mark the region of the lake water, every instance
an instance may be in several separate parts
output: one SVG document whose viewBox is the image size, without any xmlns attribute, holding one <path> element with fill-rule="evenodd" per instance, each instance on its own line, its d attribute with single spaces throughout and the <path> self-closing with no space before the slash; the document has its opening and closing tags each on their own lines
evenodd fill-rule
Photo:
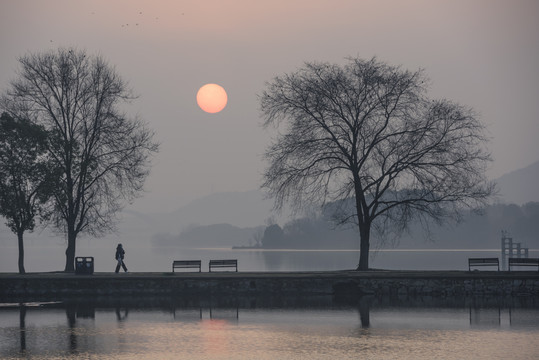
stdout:
<svg viewBox="0 0 539 360">
<path fill-rule="evenodd" d="M 0 304 L 0 358 L 5 359 L 211 359 L 525 359 L 535 359 L 539 353 L 539 300 L 531 298 L 475 299 L 372 299 L 338 300 L 328 297 L 302 299 L 272 298 L 189 299 L 164 298 L 76 300 L 63 303 L 39 304 Z"/>
<path fill-rule="evenodd" d="M 226 248 L 200 249 L 190 249 L 171 247 L 132 246 L 124 242 L 127 266 L 131 272 L 160 272 L 171 271 L 172 260 L 201 259 L 203 264 L 203 271 L 208 271 L 208 263 L 210 259 L 238 259 L 239 271 L 310 271 L 343 270 L 357 268 L 360 253 L 356 250 L 242 250 Z M 468 257 L 497 257 L 501 259 L 501 251 L 494 249 L 478 249 L 474 250 L 456 249 L 437 250 L 423 249 L 410 250 L 389 249 L 370 252 L 370 268 L 405 270 L 468 270 Z M 65 263 L 64 246 L 44 246 L 30 245 L 25 247 L 25 267 L 27 272 L 42 272 L 63 270 Z M 94 247 L 91 242 L 80 242 L 77 248 L 77 256 L 94 256 L 94 268 L 96 272 L 106 272 L 113 271 L 116 265 L 114 258 L 116 244 L 111 244 L 110 247 L 98 246 Z M 0 272 L 17 272 L 17 247 L 4 245 L 0 249 Z M 529 257 L 539 257 L 539 250 L 531 249 Z"/>
</svg>

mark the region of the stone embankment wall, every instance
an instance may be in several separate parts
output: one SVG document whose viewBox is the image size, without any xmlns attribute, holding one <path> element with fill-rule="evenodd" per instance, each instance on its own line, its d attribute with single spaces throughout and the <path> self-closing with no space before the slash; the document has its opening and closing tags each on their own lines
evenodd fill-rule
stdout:
<svg viewBox="0 0 539 360">
<path fill-rule="evenodd" d="M 30 275 L 0 275 L 0 295 L 1 299 L 29 296 L 33 297 L 50 296 L 58 297 L 81 296 L 119 296 L 142 295 L 203 295 L 208 294 L 267 295 L 318 295 L 357 296 L 367 295 L 386 296 L 453 296 L 470 295 L 539 296 L 539 273 L 535 272 L 504 273 L 500 272 L 352 272 L 301 273 L 230 273 L 192 274 L 186 273 L 99 275 L 50 274 Z"/>
<path fill-rule="evenodd" d="M 336 293 L 349 293 L 353 291 L 360 295 L 364 294 L 400 296 L 449 296 L 472 295 L 512 295 L 510 296 L 532 295 L 539 296 L 539 279 L 524 279 L 518 278 L 510 279 L 488 278 L 440 278 L 432 279 L 428 278 L 422 279 L 396 279 L 386 278 L 384 279 L 363 279 L 346 282 L 337 283 L 334 288 Z"/>
</svg>

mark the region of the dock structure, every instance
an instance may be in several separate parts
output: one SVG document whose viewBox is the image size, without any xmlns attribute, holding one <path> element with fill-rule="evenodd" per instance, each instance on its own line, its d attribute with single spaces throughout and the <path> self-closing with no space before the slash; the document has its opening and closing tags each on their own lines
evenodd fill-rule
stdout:
<svg viewBox="0 0 539 360">
<path fill-rule="evenodd" d="M 523 247 L 520 242 L 514 242 L 512 237 L 508 237 L 508 232 L 504 230 L 502 233 L 501 244 L 502 266 L 502 270 L 508 271 L 508 258 L 529 258 L 529 250 L 527 247 Z"/>
</svg>

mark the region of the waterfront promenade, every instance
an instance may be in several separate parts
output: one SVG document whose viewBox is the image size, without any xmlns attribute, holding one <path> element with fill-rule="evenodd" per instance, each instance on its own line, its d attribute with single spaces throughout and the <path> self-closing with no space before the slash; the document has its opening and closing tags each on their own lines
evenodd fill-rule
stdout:
<svg viewBox="0 0 539 360">
<path fill-rule="evenodd" d="M 230 272 L 226 271 L 212 272 L 118 273 L 96 273 L 89 275 L 59 272 L 18 274 L 14 273 L 0 273 L 0 299 L 27 297 L 115 296 L 154 295 L 236 295 L 312 295 L 361 296 L 365 295 L 386 296 L 457 296 L 466 295 L 539 296 L 539 272 L 535 271 L 412 271 L 374 270 L 366 272 L 348 270 L 344 271 L 295 272 Z"/>
</svg>

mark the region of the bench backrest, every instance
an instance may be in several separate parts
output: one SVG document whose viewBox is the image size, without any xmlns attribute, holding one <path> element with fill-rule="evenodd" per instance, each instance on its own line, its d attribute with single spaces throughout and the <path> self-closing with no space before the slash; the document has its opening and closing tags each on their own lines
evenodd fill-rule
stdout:
<svg viewBox="0 0 539 360">
<path fill-rule="evenodd" d="M 515 264 L 532 265 L 539 265 L 539 258 L 509 258 L 509 263 L 515 265 Z"/>
<path fill-rule="evenodd" d="M 174 260 L 172 265 L 172 269 L 173 273 L 176 268 L 198 268 L 200 273 L 202 268 L 201 265 L 201 260 Z"/>
<path fill-rule="evenodd" d="M 210 266 L 226 266 L 230 265 L 235 266 L 237 265 L 237 260 L 210 260 Z"/>
<path fill-rule="evenodd" d="M 497 258 L 469 258 L 469 264 L 499 264 L 499 259 Z"/>
<path fill-rule="evenodd" d="M 176 260 L 172 263 L 175 265 L 199 265 L 201 264 L 201 260 Z"/>
</svg>

